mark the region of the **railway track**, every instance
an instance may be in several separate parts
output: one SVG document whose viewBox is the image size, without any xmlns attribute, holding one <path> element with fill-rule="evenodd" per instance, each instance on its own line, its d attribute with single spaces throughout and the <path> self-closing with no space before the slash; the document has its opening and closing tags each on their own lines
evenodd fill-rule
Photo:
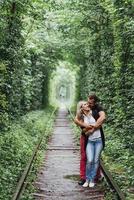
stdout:
<svg viewBox="0 0 134 200">
<path fill-rule="evenodd" d="M 69 111 L 65 110 L 60 110 L 56 118 L 52 137 L 48 145 L 47 153 L 44 158 L 44 161 L 41 166 L 39 170 L 37 179 L 35 182 L 36 191 L 33 195 L 33 199 L 40 200 L 85 200 L 90 199 L 95 200 L 103 200 L 105 197 L 105 191 L 106 193 L 105 187 L 101 184 L 94 188 L 90 188 L 86 189 L 78 185 L 77 182 L 79 175 L 79 149 L 76 145 L 74 139 L 69 123 L 70 123 L 67 117 L 69 112 L 70 116 L 71 114 L 72 121 L 74 117 L 69 109 Z M 35 158 L 42 141 L 43 137 L 42 137 L 34 151 L 32 156 L 22 175 L 22 176 L 18 184 L 12 200 L 16 200 L 20 199 L 22 194 L 24 191 L 25 182 L 30 171 L 33 162 Z M 117 198 L 121 200 L 125 200 L 125 196 L 114 181 L 111 175 L 106 168 L 102 160 L 101 163 L 101 167 L 104 174 L 106 180 L 109 184 L 111 188 L 115 191 Z M 55 111 L 51 114 L 53 115 Z"/>
<path fill-rule="evenodd" d="M 42 136 L 39 140 L 33 151 L 33 153 L 30 159 L 29 160 L 29 161 L 24 170 L 20 178 L 16 187 L 16 189 L 13 195 L 12 200 L 19 200 L 21 197 L 23 192 L 24 192 L 26 185 L 26 181 L 32 167 L 32 165 L 34 161 L 35 160 L 39 149 L 41 145 L 42 141 L 44 137 L 44 135 L 42 135 Z M 49 120 L 51 120 L 51 119 L 55 113 L 57 109 L 58 108 L 55 108 L 52 113 Z M 46 128 L 47 130 L 47 125 Z M 44 133 L 45 135 L 45 130 Z"/>
</svg>

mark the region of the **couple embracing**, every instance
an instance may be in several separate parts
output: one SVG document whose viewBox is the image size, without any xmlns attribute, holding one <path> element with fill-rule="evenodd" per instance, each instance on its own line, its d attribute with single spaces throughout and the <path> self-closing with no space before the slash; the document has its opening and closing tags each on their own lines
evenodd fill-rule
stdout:
<svg viewBox="0 0 134 200">
<path fill-rule="evenodd" d="M 87 103 L 86 101 L 82 101 L 78 103 L 76 116 L 74 121 L 77 125 L 81 127 L 82 130 L 80 140 L 80 150 L 81 154 L 80 163 L 80 176 L 81 180 L 77 183 L 82 186 L 85 187 L 94 187 L 96 182 L 103 177 L 99 164 L 100 156 L 103 149 L 105 145 L 104 133 L 103 132 L 102 125 L 106 118 L 105 113 L 102 107 L 98 104 L 99 100 L 99 98 L 94 94 L 90 95 L 89 95 Z"/>
</svg>

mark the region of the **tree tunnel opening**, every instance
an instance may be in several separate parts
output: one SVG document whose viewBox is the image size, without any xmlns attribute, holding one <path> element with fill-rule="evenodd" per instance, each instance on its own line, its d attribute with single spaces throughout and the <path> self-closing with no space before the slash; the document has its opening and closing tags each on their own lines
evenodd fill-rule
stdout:
<svg viewBox="0 0 134 200">
<path fill-rule="evenodd" d="M 56 68 L 56 69 L 51 75 L 49 85 L 49 101 L 50 105 L 63 106 L 61 105 L 71 106 L 74 104 L 76 97 L 77 83 L 78 71 L 78 67 L 75 66 L 75 67 L 71 64 L 67 62 L 63 61 L 59 61 L 59 63 Z"/>
<path fill-rule="evenodd" d="M 70 85 L 67 83 L 62 82 L 64 83 L 62 83 L 61 81 L 61 84 L 57 85 L 56 92 L 56 99 L 61 102 L 65 102 L 70 100 Z"/>
</svg>

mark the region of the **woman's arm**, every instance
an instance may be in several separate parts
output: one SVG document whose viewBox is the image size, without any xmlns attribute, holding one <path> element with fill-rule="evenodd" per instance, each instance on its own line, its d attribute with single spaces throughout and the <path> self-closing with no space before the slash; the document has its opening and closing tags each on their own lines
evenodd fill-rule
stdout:
<svg viewBox="0 0 134 200">
<path fill-rule="evenodd" d="M 76 116 L 74 119 L 75 124 L 81 127 L 88 128 L 92 127 L 91 126 L 91 125 L 84 123 L 83 120 L 79 119 L 77 115 Z"/>
</svg>

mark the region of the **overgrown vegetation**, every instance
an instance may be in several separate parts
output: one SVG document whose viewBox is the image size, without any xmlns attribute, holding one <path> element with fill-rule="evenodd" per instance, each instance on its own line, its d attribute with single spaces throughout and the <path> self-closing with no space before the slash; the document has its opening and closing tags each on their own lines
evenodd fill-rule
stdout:
<svg viewBox="0 0 134 200">
<path fill-rule="evenodd" d="M 50 42 L 47 41 L 48 33 L 47 31 L 49 24 L 44 25 L 45 9 L 48 9 L 48 5 L 43 0 L 35 1 L 32 0 L 28 1 L 11 0 L 9 1 L 0 1 L 0 16 L 1 20 L 0 25 L 0 64 L 1 80 L 0 84 L 1 88 L 0 98 L 1 108 L 0 121 L 0 125 L 3 130 L 7 128 L 10 124 L 11 120 L 21 115 L 26 113 L 28 111 L 43 108 L 48 102 L 48 87 L 49 77 L 50 73 L 54 66 L 54 62 L 58 59 L 58 53 L 56 45 L 52 47 Z"/>
<path fill-rule="evenodd" d="M 20 118 L 20 120 L 15 122 L 14 123 L 9 131 L 0 136 L 0 156 L 1 160 L 0 165 L 0 174 L 1 178 L 0 187 L 0 199 L 4 200 L 11 199 L 12 195 L 15 190 L 18 181 L 24 169 L 32 154 L 34 149 L 38 142 L 41 136 L 44 135 L 44 148 L 46 147 L 48 136 L 52 133 L 48 130 L 50 130 L 53 124 L 52 121 L 54 118 L 52 118 L 48 128 L 48 122 L 50 118 L 50 116 L 53 110 L 53 108 L 48 108 L 50 109 L 46 109 L 43 111 L 33 111 Z M 47 131 L 46 129 L 45 131 L 46 127 L 47 126 Z"/>
<path fill-rule="evenodd" d="M 11 0 L 6 1 L 0 1 L 0 69 L 1 79 L 0 84 L 1 88 L 0 97 L 1 112 L 0 117 L 0 124 L 2 132 L 2 139 L 1 146 L 5 140 L 8 147 L 11 137 L 17 137 L 12 130 L 12 122 L 29 111 L 43 108 L 48 104 L 49 86 L 49 81 L 51 78 L 51 74 L 60 61 L 70 63 L 72 70 L 76 71 L 76 89 L 77 93 L 72 95 L 77 96 L 77 100 L 86 99 L 89 92 L 95 92 L 101 99 L 107 113 L 107 126 L 105 131 L 107 139 L 107 147 L 105 153 L 105 159 L 107 163 L 113 162 L 111 163 L 121 163 L 123 172 L 128 176 L 127 180 L 122 178 L 121 174 L 117 174 L 119 184 L 125 191 L 134 186 L 133 167 L 133 149 L 134 144 L 133 125 L 133 104 L 134 82 L 133 76 L 134 68 L 133 63 L 134 41 L 134 4 L 133 0 L 73 0 L 69 1 L 65 0 L 54 0 L 50 1 L 44 0 L 31 0 L 27 1 Z M 8 158 L 7 166 L 14 155 L 14 151 Z M 113 164 L 115 173 L 119 168 Z M 26 139 L 19 131 L 25 144 Z M 16 143 L 16 148 L 20 144 Z"/>
<path fill-rule="evenodd" d="M 107 143 L 105 153 L 105 160 L 115 177 L 119 185 L 126 194 L 134 184 L 134 178 L 132 170 L 134 161 L 133 150 L 134 139 L 133 130 L 133 104 L 134 84 L 133 73 L 134 68 L 132 60 L 134 48 L 134 40 L 133 36 L 134 30 L 134 20 L 133 12 L 134 6 L 133 1 L 113 1 L 109 0 L 96 1 L 77 1 L 75 9 L 78 9 L 82 12 L 81 17 L 80 22 L 75 24 L 75 31 L 75 39 L 77 46 L 72 44 L 73 60 L 80 65 L 79 81 L 80 85 L 79 95 L 79 99 L 87 99 L 88 93 L 94 92 L 99 96 L 107 114 L 107 129 L 106 127 L 105 132 Z M 134 199 L 129 194 L 127 199 Z"/>
</svg>

